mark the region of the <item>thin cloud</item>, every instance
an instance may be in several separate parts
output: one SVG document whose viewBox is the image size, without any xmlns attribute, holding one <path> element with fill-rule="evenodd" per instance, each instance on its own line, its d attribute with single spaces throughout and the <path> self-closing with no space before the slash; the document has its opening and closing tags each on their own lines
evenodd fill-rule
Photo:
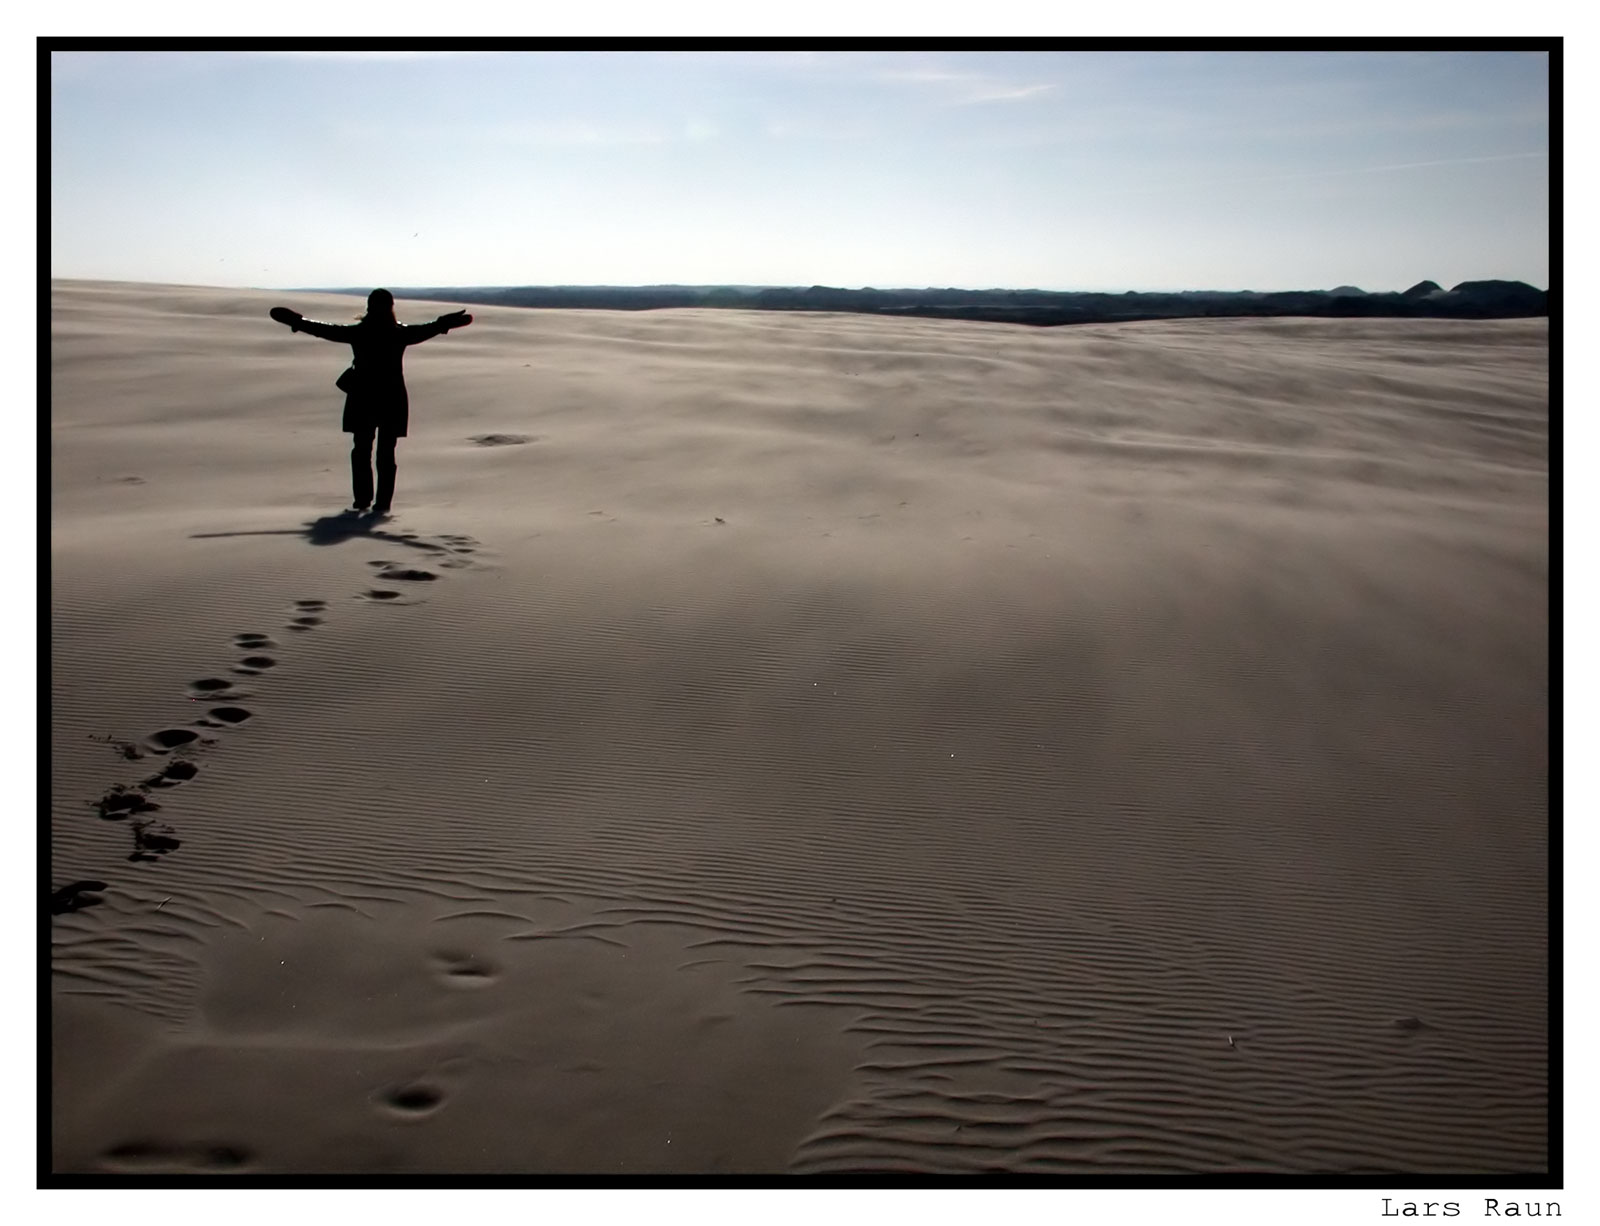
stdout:
<svg viewBox="0 0 1600 1226">
<path fill-rule="evenodd" d="M 1056 90 L 1057 86 L 1053 84 L 1038 84 L 1029 86 L 1007 87 L 983 90 L 964 99 L 960 104 L 967 105 L 994 102 L 1013 101 L 1036 97 Z"/>
<path fill-rule="evenodd" d="M 928 65 L 919 67 L 878 69 L 870 75 L 878 81 L 914 87 L 929 87 L 946 91 L 944 104 L 958 106 L 1029 99 L 1054 91 L 1057 87 L 1054 83 L 1029 83 L 1005 79 L 986 73 Z"/>
<path fill-rule="evenodd" d="M 931 68 L 915 68 L 911 69 L 886 69 L 873 74 L 879 80 L 917 84 L 968 84 L 986 79 L 981 74 L 954 70 Z"/>
</svg>

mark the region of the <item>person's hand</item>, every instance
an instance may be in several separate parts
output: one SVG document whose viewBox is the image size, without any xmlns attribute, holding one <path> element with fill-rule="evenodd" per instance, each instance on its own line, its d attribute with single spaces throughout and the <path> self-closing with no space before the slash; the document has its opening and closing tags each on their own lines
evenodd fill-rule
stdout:
<svg viewBox="0 0 1600 1226">
<path fill-rule="evenodd" d="M 269 313 L 271 318 L 277 322 L 290 326 L 292 330 L 298 331 L 298 325 L 303 319 L 302 314 L 282 306 L 271 308 Z"/>
<path fill-rule="evenodd" d="M 440 316 L 437 322 L 444 325 L 447 330 L 468 325 L 473 321 L 473 317 L 464 310 L 461 310 Z"/>
</svg>

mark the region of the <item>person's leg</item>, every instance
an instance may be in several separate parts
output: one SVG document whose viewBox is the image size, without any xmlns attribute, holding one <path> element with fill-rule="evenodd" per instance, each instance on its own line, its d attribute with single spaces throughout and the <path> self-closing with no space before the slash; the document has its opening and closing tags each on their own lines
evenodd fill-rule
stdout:
<svg viewBox="0 0 1600 1226">
<path fill-rule="evenodd" d="M 371 461 L 374 430 L 366 429 L 353 432 L 352 439 L 351 464 L 353 499 L 353 506 L 359 510 L 365 509 L 373 500 L 373 475 Z"/>
<path fill-rule="evenodd" d="M 378 435 L 377 458 L 377 491 L 374 506 L 375 511 L 388 511 L 391 506 L 394 489 L 396 473 L 395 451 L 397 437 L 381 430 Z"/>
</svg>

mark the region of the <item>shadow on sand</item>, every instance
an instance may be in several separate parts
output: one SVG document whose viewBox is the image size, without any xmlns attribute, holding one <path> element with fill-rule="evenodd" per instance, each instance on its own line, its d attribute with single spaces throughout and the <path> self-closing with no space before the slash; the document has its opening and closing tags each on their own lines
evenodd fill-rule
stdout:
<svg viewBox="0 0 1600 1226">
<path fill-rule="evenodd" d="M 191 534 L 191 539 L 199 539 L 267 535 L 299 536 L 314 546 L 324 546 L 338 544 L 353 537 L 436 551 L 439 547 L 409 535 L 404 536 L 384 531 L 377 527 L 383 520 L 350 511 L 337 514 L 323 516 L 295 529 L 263 530 Z"/>
</svg>

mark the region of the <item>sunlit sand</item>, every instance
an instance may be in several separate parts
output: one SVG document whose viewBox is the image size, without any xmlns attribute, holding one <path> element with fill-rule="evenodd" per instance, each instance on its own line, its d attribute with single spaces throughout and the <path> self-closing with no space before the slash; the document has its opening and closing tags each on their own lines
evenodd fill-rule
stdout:
<svg viewBox="0 0 1600 1226">
<path fill-rule="evenodd" d="M 336 379 L 347 355 L 268 321 L 278 302 L 337 323 L 361 312 L 356 298 L 58 281 L 52 299 L 50 815 L 53 1165 L 56 1170 L 666 1172 L 795 1171 L 1537 1171 L 1547 1167 L 1548 410 L 1546 322 L 1212 320 L 1051 329 L 822 314 L 474 309 L 475 324 L 407 355 L 412 414 L 390 520 L 341 517 L 350 490 Z M 401 301 L 403 321 L 452 308 Z"/>
</svg>

